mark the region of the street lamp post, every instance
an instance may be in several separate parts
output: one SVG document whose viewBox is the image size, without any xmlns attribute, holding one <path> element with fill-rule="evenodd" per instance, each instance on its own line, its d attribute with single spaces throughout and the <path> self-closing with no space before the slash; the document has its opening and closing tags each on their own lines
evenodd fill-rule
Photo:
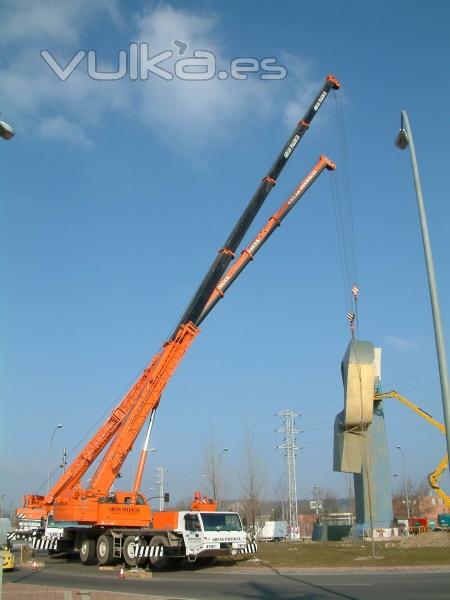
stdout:
<svg viewBox="0 0 450 600">
<path fill-rule="evenodd" d="M 217 494 L 218 496 L 217 501 L 218 509 L 220 509 L 221 498 L 219 496 L 222 494 L 218 493 L 223 491 L 224 490 L 220 489 L 222 487 L 220 479 L 221 480 L 222 479 L 221 474 L 221 459 L 223 454 L 229 451 L 228 447 L 224 447 L 219 454 L 218 458 L 219 464 L 219 489 L 217 490 Z"/>
<path fill-rule="evenodd" d="M 51 462 L 52 446 L 54 437 L 57 430 L 62 428 L 63 426 L 62 424 L 58 424 L 54 429 L 51 436 L 50 440 L 49 449 L 48 472 L 47 485 L 47 494 L 49 493 L 50 477 L 51 466 Z"/>
<path fill-rule="evenodd" d="M 319 497 L 319 486 L 315 485 L 316 486 L 313 486 L 316 504 L 316 514 L 318 517 L 319 511 L 319 506 L 320 502 Z"/>
<path fill-rule="evenodd" d="M 446 431 L 447 451 L 450 457 L 450 401 L 448 387 L 448 375 L 445 346 L 435 275 L 430 241 L 418 167 L 416 157 L 412 132 L 406 111 L 401 111 L 401 128 L 395 140 L 396 146 L 403 150 L 409 146 L 414 179 L 425 258 L 433 319 L 438 363 L 440 378 L 441 392 Z"/>
<path fill-rule="evenodd" d="M 407 513 L 407 517 L 409 520 L 410 516 L 409 499 L 406 472 L 405 458 L 403 450 L 399 444 L 395 447 L 400 451 L 402 459 L 402 464 L 403 480 L 405 496 L 406 505 Z"/>
</svg>

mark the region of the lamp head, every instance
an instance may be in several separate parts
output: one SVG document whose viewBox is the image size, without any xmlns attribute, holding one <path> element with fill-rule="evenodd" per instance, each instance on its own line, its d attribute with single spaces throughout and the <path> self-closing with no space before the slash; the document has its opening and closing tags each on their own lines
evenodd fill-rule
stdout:
<svg viewBox="0 0 450 600">
<path fill-rule="evenodd" d="M 397 147 L 402 150 L 406 149 L 408 147 L 409 143 L 408 137 L 405 129 L 402 127 L 396 137 L 394 142 Z"/>
<path fill-rule="evenodd" d="M 12 127 L 4 121 L 0 121 L 0 137 L 1 137 L 6 140 L 10 140 L 15 135 L 15 131 L 13 127 Z"/>
<path fill-rule="evenodd" d="M 63 425 L 62 424 L 58 424 L 57 427 L 58 429 L 63 427 Z"/>
</svg>

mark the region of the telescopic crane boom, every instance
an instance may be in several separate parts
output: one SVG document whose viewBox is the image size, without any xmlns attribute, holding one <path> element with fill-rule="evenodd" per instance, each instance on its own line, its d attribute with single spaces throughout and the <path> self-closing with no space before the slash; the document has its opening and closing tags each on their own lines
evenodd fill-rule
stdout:
<svg viewBox="0 0 450 600">
<path fill-rule="evenodd" d="M 236 250 L 260 208 L 330 90 L 339 88 L 339 82 L 330 74 L 303 118 L 294 130 L 266 176 L 262 181 L 206 275 L 171 336 L 151 362 L 104 424 L 86 445 L 45 497 L 33 495 L 25 497 L 25 506 L 32 508 L 41 507 L 45 513 L 52 508 L 55 520 L 74 521 L 92 523 L 100 518 L 95 509 L 99 499 L 108 492 L 124 460 L 150 412 L 158 406 L 162 391 L 198 333 L 198 324 L 207 314 L 202 315 L 207 303 L 232 259 Z M 91 480 L 90 488 L 86 490 L 81 489 L 80 480 L 109 442 L 111 443 Z M 148 521 L 149 515 L 143 511 L 141 521 Z"/>
<path fill-rule="evenodd" d="M 161 363 L 161 377 L 154 376 L 153 380 L 160 383 L 152 383 L 131 408 L 128 415 L 119 428 L 91 480 L 90 486 L 94 494 L 98 493 L 105 494 L 110 488 L 122 466 L 149 414 L 156 409 L 163 389 L 177 365 L 199 331 L 197 327 L 190 323 L 180 327 L 180 337 L 168 342 L 166 346 L 174 356 L 174 363 L 168 367 Z M 294 191 L 249 247 L 263 245 L 270 235 L 317 178 L 325 168 L 334 169 L 336 165 L 322 155 L 316 165 L 298 185 Z M 231 282 L 235 281 L 247 263 L 239 260 L 236 264 L 238 268 L 230 278 Z M 249 251 L 244 251 L 241 257 L 250 257 Z M 54 513 L 57 519 L 60 513 L 59 509 L 55 508 Z M 137 469 L 142 473 L 142 466 Z M 179 353 L 174 350 L 179 348 Z"/>
<path fill-rule="evenodd" d="M 206 305 L 198 319 L 197 325 L 200 325 L 209 313 L 223 296 L 228 289 L 257 253 L 288 214 L 323 171 L 324 169 L 333 170 L 336 168 L 335 164 L 322 154 L 318 161 L 305 178 L 303 178 L 293 192 L 274 215 L 270 218 L 265 226 L 256 237 L 242 252 L 240 256 L 225 274 L 212 293 Z"/>
<path fill-rule="evenodd" d="M 325 169 L 332 170 L 336 168 L 335 164 L 330 160 L 326 156 L 322 155 L 306 177 L 303 178 L 292 193 L 275 214 L 270 218 L 265 226 L 258 234 L 254 240 L 243 250 L 239 259 L 235 261 L 227 271 L 218 285 L 213 292 L 207 304 L 199 317 L 197 324 L 199 326 L 215 306 L 220 299 L 224 297 L 225 293 L 252 260 L 271 235 L 301 198 Z M 154 412 L 151 412 L 151 417 L 149 429 L 139 461 L 133 490 L 136 491 L 139 489 L 147 454 L 148 440 L 149 435 L 153 422 Z"/>
<path fill-rule="evenodd" d="M 182 316 L 172 335 L 172 339 L 181 324 L 189 322 L 197 324 L 198 319 L 211 295 L 232 259 L 238 247 L 257 213 L 271 190 L 275 185 L 280 174 L 323 103 L 330 91 L 334 89 L 339 89 L 340 84 L 334 76 L 328 75 L 324 84 L 303 117 L 299 122 L 281 151 L 267 174 L 262 180 L 246 209 L 236 224 L 233 230 L 218 254 Z"/>
</svg>

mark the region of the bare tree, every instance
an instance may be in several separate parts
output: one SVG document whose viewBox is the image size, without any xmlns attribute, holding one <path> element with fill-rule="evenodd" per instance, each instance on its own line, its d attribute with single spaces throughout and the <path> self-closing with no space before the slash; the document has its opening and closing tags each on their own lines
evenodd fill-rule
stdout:
<svg viewBox="0 0 450 600">
<path fill-rule="evenodd" d="M 186 497 L 179 499 L 174 508 L 175 510 L 180 511 L 185 511 L 189 510 L 193 500 L 192 496 L 184 496 Z"/>
<path fill-rule="evenodd" d="M 223 453 L 227 451 L 227 448 L 219 448 L 212 434 L 204 452 L 203 462 L 204 476 L 208 483 L 208 493 L 217 503 L 220 509 L 220 503 L 224 496 L 223 475 L 223 466 L 222 461 Z"/>
<path fill-rule="evenodd" d="M 408 512 L 406 505 L 406 488 L 408 491 L 408 496 L 409 512 L 411 516 L 419 517 L 422 516 L 421 511 L 421 507 L 423 504 L 423 499 L 430 495 L 430 490 L 429 484 L 427 479 L 422 480 L 416 484 L 410 479 L 408 477 L 405 488 L 405 482 L 399 481 L 394 491 L 392 499 L 394 515 L 399 518 L 405 518 Z"/>
<path fill-rule="evenodd" d="M 241 478 L 243 487 L 243 493 L 244 519 L 247 526 L 252 533 L 256 535 L 259 528 L 259 519 L 261 512 L 262 495 L 264 484 L 264 472 L 262 460 L 258 455 L 250 432 L 247 431 L 244 443 Z"/>
<path fill-rule="evenodd" d="M 336 513 L 340 511 L 339 502 L 337 495 L 328 488 L 323 491 L 322 499 L 323 505 L 323 509 L 324 513 L 328 514 L 332 513 Z"/>
<path fill-rule="evenodd" d="M 430 495 L 430 485 L 427 478 L 425 478 L 414 485 L 409 478 L 407 482 L 408 488 L 411 491 L 411 498 L 414 502 L 415 499 L 418 505 L 422 499 Z"/>
<path fill-rule="evenodd" d="M 318 514 L 325 515 L 331 513 L 339 512 L 340 508 L 339 505 L 339 501 L 337 495 L 331 490 L 327 488 L 320 486 L 314 486 L 313 491 L 313 496 L 315 500 L 320 508 L 315 509 L 317 515 Z"/>
<path fill-rule="evenodd" d="M 280 478 L 278 484 L 274 489 L 275 494 L 274 509 L 275 520 L 280 520 L 285 521 L 287 512 L 286 507 L 287 492 L 286 487 L 286 482 L 285 478 Z"/>
<path fill-rule="evenodd" d="M 405 518 L 407 513 L 406 506 L 404 488 L 402 481 L 397 481 L 392 493 L 392 499 L 393 511 L 394 517 L 399 518 Z"/>
<path fill-rule="evenodd" d="M 430 487 L 427 477 L 421 481 L 415 484 L 410 480 L 408 478 L 407 484 L 409 492 L 410 510 L 411 515 L 416 517 L 423 516 L 422 513 L 423 509 L 424 499 L 430 495 Z"/>
</svg>

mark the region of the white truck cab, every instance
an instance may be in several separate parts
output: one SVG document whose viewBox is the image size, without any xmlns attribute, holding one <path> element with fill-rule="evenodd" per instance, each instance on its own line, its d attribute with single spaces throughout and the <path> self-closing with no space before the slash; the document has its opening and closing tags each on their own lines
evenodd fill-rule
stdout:
<svg viewBox="0 0 450 600">
<path fill-rule="evenodd" d="M 188 512 L 180 511 L 179 516 L 179 527 L 178 532 L 182 533 L 187 557 L 193 560 L 200 555 L 204 557 L 226 555 L 234 555 L 245 549 L 247 545 L 247 534 L 243 529 L 239 514 L 231 512 Z"/>
</svg>

